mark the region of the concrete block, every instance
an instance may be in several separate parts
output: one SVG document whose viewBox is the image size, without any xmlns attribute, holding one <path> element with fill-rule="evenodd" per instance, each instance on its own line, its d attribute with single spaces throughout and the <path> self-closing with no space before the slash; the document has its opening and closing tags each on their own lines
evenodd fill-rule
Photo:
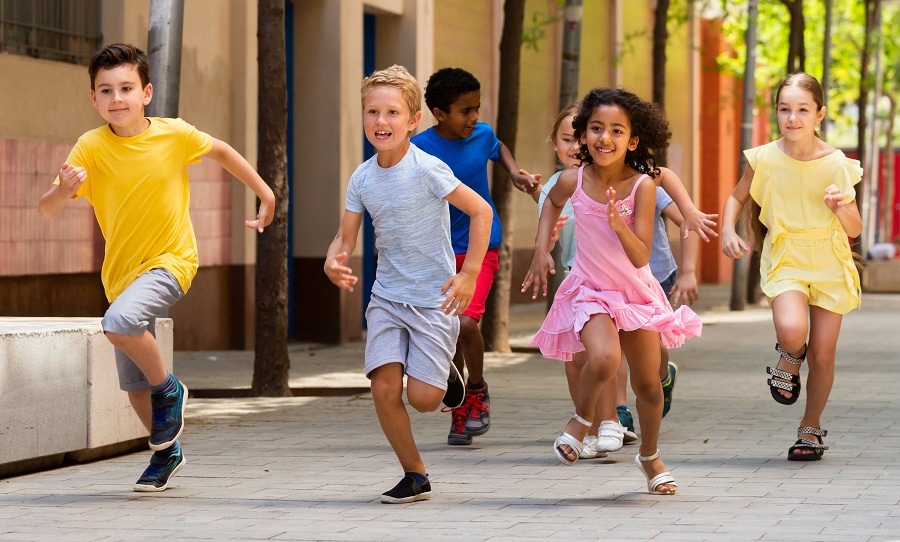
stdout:
<svg viewBox="0 0 900 542">
<path fill-rule="evenodd" d="M 147 432 L 131 406 L 127 394 L 119 389 L 114 349 L 102 332 L 99 318 L 0 318 L 0 461 L 0 465 L 59 454 L 99 448 L 147 437 Z M 156 335 L 165 363 L 171 372 L 173 366 L 173 322 L 169 319 L 159 319 L 156 326 Z"/>
<path fill-rule="evenodd" d="M 864 291 L 869 292 L 894 293 L 900 292 L 900 260 L 875 261 L 867 261 L 861 272 L 862 286 Z"/>
<path fill-rule="evenodd" d="M 44 322 L 37 318 L 17 318 L 15 323 L 0 318 L 0 437 L 0 464 L 51 455 L 84 448 L 87 444 L 86 428 L 88 413 L 87 369 L 86 362 L 90 329 L 81 325 L 62 326 L 53 321 Z"/>
</svg>

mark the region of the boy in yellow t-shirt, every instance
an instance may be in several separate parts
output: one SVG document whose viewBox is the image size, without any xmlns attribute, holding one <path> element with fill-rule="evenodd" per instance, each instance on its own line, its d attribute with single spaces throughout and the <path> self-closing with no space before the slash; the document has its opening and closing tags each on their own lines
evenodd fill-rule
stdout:
<svg viewBox="0 0 900 542">
<path fill-rule="evenodd" d="M 143 51 L 129 44 L 112 44 L 95 53 L 90 62 L 91 101 L 107 124 L 81 135 L 49 190 L 41 199 L 37 209 L 44 220 L 55 218 L 72 198 L 85 197 L 93 207 L 107 246 L 100 276 L 110 305 L 102 321 L 103 331 L 115 347 L 120 386 L 127 394 L 138 416 L 150 432 L 149 445 L 155 451 L 146 470 L 134 486 L 135 491 L 164 491 L 170 479 L 186 463 L 178 440 L 184 427 L 183 412 L 189 390 L 167 371 L 154 336 L 155 321 L 187 292 L 199 266 L 196 241 L 189 215 L 189 181 L 186 168 L 206 154 L 255 192 L 261 201 L 257 218 L 244 224 L 261 232 L 273 219 L 275 195 L 248 162 L 228 144 L 207 135 L 180 119 L 146 118 L 143 110 L 151 102 L 153 89 L 149 79 L 149 59 Z"/>
</svg>

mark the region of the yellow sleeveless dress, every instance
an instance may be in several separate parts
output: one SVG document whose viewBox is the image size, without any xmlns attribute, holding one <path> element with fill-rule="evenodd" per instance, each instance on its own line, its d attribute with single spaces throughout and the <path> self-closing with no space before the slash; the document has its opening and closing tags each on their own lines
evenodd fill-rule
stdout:
<svg viewBox="0 0 900 542">
<path fill-rule="evenodd" d="M 761 208 L 760 220 L 769 229 L 762 247 L 760 268 L 762 292 L 771 299 L 787 291 L 801 291 L 809 297 L 809 304 L 840 314 L 846 314 L 860 305 L 860 281 L 845 232 L 837 217 L 824 202 L 826 188 L 833 183 L 840 189 L 847 203 L 855 199 L 854 185 L 861 181 L 862 170 L 858 160 L 849 159 L 839 149 L 821 158 L 809 161 L 799 161 L 788 156 L 773 142 L 743 152 L 754 172 L 749 194 Z"/>
</svg>

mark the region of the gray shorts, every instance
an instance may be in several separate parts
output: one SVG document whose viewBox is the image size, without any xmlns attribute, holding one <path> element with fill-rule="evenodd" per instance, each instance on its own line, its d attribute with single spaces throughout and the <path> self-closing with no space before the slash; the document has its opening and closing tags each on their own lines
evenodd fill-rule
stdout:
<svg viewBox="0 0 900 542">
<path fill-rule="evenodd" d="M 392 302 L 373 294 L 366 312 L 368 328 L 365 358 L 365 371 L 368 378 L 377 367 L 392 363 L 401 363 L 404 367 L 404 372 L 410 377 L 441 389 L 446 389 L 450 368 L 455 351 L 459 332 L 459 317 L 446 315 L 438 308 L 427 308 Z"/>
<path fill-rule="evenodd" d="M 156 318 L 165 316 L 167 310 L 184 295 L 176 278 L 168 270 L 157 268 L 141 274 L 110 306 L 102 320 L 103 331 L 133 336 L 143 334 L 146 330 L 155 336 Z M 116 348 L 115 351 L 120 388 L 125 391 L 136 391 L 150 387 L 143 373 L 125 353 Z"/>
</svg>

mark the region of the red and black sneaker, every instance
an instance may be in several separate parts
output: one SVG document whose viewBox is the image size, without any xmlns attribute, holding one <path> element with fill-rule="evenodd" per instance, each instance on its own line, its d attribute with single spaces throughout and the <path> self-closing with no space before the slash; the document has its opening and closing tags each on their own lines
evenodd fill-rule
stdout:
<svg viewBox="0 0 900 542">
<path fill-rule="evenodd" d="M 466 433 L 466 423 L 470 402 L 470 397 L 467 397 L 465 402 L 457 408 L 451 409 L 451 426 L 448 438 L 448 445 L 468 445 L 472 444 L 472 437 Z"/>
<path fill-rule="evenodd" d="M 473 388 L 471 384 L 467 385 L 467 394 L 469 398 L 467 402 L 469 408 L 465 422 L 465 433 L 471 437 L 483 435 L 489 430 L 491 422 L 490 413 L 490 400 L 487 383 L 483 380 L 480 388 Z"/>
</svg>

